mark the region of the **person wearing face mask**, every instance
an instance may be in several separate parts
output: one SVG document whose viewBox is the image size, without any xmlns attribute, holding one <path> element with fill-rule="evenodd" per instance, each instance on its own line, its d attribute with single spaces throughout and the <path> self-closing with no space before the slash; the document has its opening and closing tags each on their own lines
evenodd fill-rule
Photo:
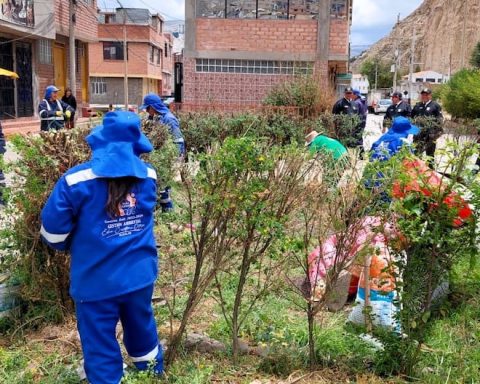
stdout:
<svg viewBox="0 0 480 384">
<path fill-rule="evenodd" d="M 45 88 L 44 98 L 40 103 L 38 107 L 39 116 L 41 121 L 41 131 L 57 130 L 65 127 L 65 118 L 70 119 L 74 110 L 71 106 L 57 98 L 59 89 L 55 85 L 51 85 Z"/>
</svg>

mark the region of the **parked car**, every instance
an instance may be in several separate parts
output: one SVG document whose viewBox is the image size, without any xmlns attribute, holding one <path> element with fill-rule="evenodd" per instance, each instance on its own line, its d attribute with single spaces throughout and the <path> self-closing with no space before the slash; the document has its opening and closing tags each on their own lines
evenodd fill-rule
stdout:
<svg viewBox="0 0 480 384">
<path fill-rule="evenodd" d="M 392 103 L 391 99 L 380 99 L 374 106 L 374 112 L 375 114 L 384 113 L 386 112 L 388 108 Z"/>
</svg>

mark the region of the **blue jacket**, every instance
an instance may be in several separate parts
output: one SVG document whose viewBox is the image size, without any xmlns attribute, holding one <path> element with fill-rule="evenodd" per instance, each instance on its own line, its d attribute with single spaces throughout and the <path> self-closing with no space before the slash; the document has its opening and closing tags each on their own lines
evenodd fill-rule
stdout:
<svg viewBox="0 0 480 384">
<path fill-rule="evenodd" d="M 129 197 L 122 205 L 123 215 L 113 218 L 108 215 L 105 208 L 107 202 L 108 188 L 107 181 L 93 173 L 91 160 L 68 170 L 57 183 L 41 214 L 42 221 L 41 236 L 52 247 L 59 250 L 71 250 L 71 278 L 70 293 L 75 301 L 91 301 L 102 300 L 125 294 L 145 287 L 153 283 L 157 275 L 157 253 L 153 230 L 153 213 L 156 202 L 156 172 L 148 165 L 148 177 L 139 180 Z"/>
<path fill-rule="evenodd" d="M 38 107 L 38 111 L 41 122 L 41 131 L 47 131 L 51 129 L 60 129 L 64 127 L 64 118 L 63 114 L 68 110 L 73 113 L 74 109 L 70 106 L 64 102 L 58 99 L 54 102 L 43 98 Z M 55 112 L 60 111 L 62 112 L 62 116 L 57 116 Z"/>
<path fill-rule="evenodd" d="M 0 154 L 4 154 L 6 151 L 6 143 L 5 138 L 4 136 L 2 126 L 0 121 Z"/>
<path fill-rule="evenodd" d="M 400 150 L 404 144 L 411 145 L 413 141 L 413 136 L 419 133 L 419 128 L 411 124 L 408 118 L 404 117 L 396 117 L 394 120 L 391 128 L 376 141 L 372 145 L 370 159 L 373 160 L 387 160 L 400 151 Z"/>
<path fill-rule="evenodd" d="M 169 127 L 170 134 L 171 134 L 174 142 L 177 143 L 184 142 L 183 135 L 181 131 L 179 122 L 177 118 L 172 114 L 166 105 L 162 104 L 163 105 L 156 105 L 155 108 L 159 114 L 155 117 L 160 123 L 165 125 Z"/>
</svg>

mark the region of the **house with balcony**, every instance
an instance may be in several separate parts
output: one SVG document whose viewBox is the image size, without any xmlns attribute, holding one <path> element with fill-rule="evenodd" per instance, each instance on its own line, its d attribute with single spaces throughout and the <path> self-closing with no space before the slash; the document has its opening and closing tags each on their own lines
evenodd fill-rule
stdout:
<svg viewBox="0 0 480 384">
<path fill-rule="evenodd" d="M 0 76 L 0 119 L 31 118 L 37 116 L 37 105 L 43 97 L 45 87 L 50 84 L 54 84 L 61 89 L 60 96 L 69 84 L 69 21 L 70 17 L 69 1 L 55 0 L 27 0 L 19 2 L 0 1 L 0 67 L 16 72 L 20 77 L 15 80 Z M 97 9 L 96 0 L 78 0 L 75 5 L 73 18 L 75 39 L 77 94 L 77 101 L 80 105 L 88 100 L 88 44 L 97 40 Z"/>
<path fill-rule="evenodd" d="M 214 103 L 243 105 L 258 104 L 275 85 L 292 79 L 298 75 L 311 75 L 322 84 L 335 88 L 342 75 L 348 73 L 350 27 L 351 23 L 352 0 L 247 0 L 239 2 L 230 2 L 214 0 L 186 0 L 185 47 L 183 61 L 183 103 L 208 104 Z"/>
<path fill-rule="evenodd" d="M 173 84 L 173 57 L 172 53 L 173 39 L 169 33 L 164 32 L 164 19 L 158 14 L 151 14 L 148 9 L 132 8 L 118 8 L 111 11 L 101 11 L 99 15 L 98 34 L 98 43 L 90 45 L 89 49 L 90 65 L 90 103 L 97 105 L 123 105 L 125 100 L 124 93 L 124 79 L 127 75 L 128 87 L 128 105 L 140 105 L 144 94 L 154 92 L 162 96 L 171 95 Z M 123 48 L 126 41 L 126 50 Z"/>
</svg>

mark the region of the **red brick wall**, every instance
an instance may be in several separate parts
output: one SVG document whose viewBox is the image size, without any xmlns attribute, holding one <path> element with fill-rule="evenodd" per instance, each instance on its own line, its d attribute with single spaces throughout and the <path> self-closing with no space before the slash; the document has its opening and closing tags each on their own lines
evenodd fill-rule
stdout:
<svg viewBox="0 0 480 384">
<path fill-rule="evenodd" d="M 255 51 L 274 52 L 297 53 L 315 53 L 317 48 L 317 20 L 247 20 L 243 19 L 239 20 L 217 19 L 196 19 L 196 50 L 200 51 L 204 50 L 227 51 L 235 50 L 240 51 Z"/>
<path fill-rule="evenodd" d="M 242 74 L 224 73 L 197 73 L 195 70 L 195 59 L 189 58 L 184 58 L 184 102 L 189 103 L 196 103 L 241 104 L 251 105 L 260 103 L 274 86 L 287 81 L 291 81 L 294 77 L 290 75 Z M 326 78 L 327 65 L 326 62 L 319 62 L 315 64 L 315 73 L 321 77 Z"/>
<path fill-rule="evenodd" d="M 88 5 L 84 0 L 77 0 L 76 17 L 76 35 L 77 39 L 91 41 L 97 40 L 98 29 L 97 14 L 97 0 L 92 0 L 92 5 Z M 55 0 L 55 25 L 57 34 L 68 36 L 69 34 L 69 0 Z"/>
<path fill-rule="evenodd" d="M 128 74 L 154 78 L 158 78 L 162 77 L 162 63 L 165 70 L 172 72 L 173 64 L 173 60 L 169 51 L 169 57 L 165 57 L 164 46 L 164 42 L 170 43 L 168 36 L 162 34 L 158 34 L 155 30 L 148 26 L 134 25 L 127 25 L 127 36 L 129 53 L 128 60 Z M 90 70 L 93 74 L 106 74 L 123 76 L 124 72 L 124 67 L 123 60 L 119 61 L 113 60 L 103 61 L 103 44 L 102 40 L 115 41 L 123 41 L 124 36 L 123 25 L 107 24 L 109 25 L 101 24 L 98 29 L 100 43 L 89 44 Z M 156 56 L 153 63 L 150 62 L 150 53 L 151 47 L 150 42 L 162 50 L 161 64 L 157 64 Z"/>
<path fill-rule="evenodd" d="M 40 100 L 42 100 L 44 96 L 45 90 L 46 87 L 54 83 L 54 69 L 53 65 L 47 64 L 40 64 L 37 60 L 35 72 L 38 78 L 38 91 Z M 34 106 L 36 110 L 37 106 Z"/>
<path fill-rule="evenodd" d="M 330 34 L 329 49 L 330 54 L 341 54 L 348 55 L 349 35 L 349 25 L 347 19 L 331 19 L 330 30 Z"/>
</svg>

